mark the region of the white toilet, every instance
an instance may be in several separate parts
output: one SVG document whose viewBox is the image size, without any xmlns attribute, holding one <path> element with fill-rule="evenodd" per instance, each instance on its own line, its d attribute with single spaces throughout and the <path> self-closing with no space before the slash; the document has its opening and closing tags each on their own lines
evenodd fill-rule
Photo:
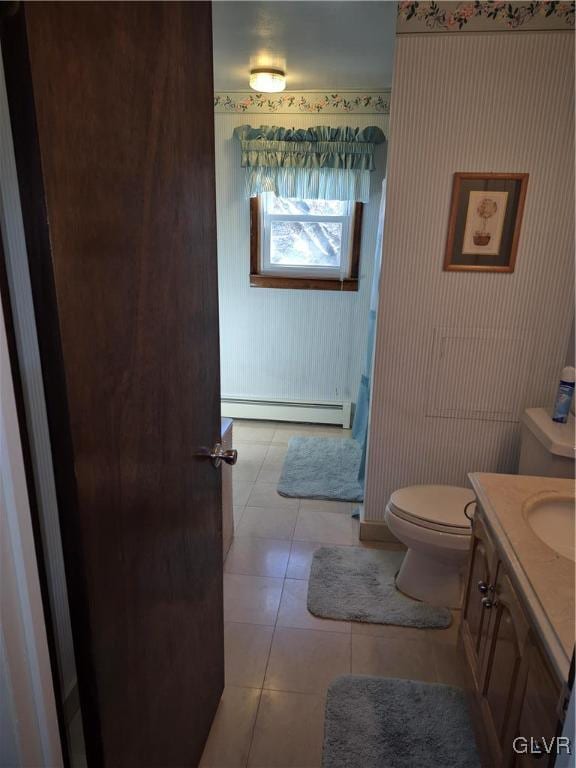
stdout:
<svg viewBox="0 0 576 768">
<path fill-rule="evenodd" d="M 464 506 L 475 498 L 470 489 L 441 485 L 419 485 L 399 489 L 392 494 L 385 511 L 385 519 L 390 530 L 408 549 L 396 579 L 396 587 L 407 595 L 431 604 L 455 608 L 460 608 L 471 534 L 470 522 L 464 514 Z M 522 421 L 520 462 L 517 473 L 545 477 L 574 477 L 575 447 L 575 418 L 571 414 L 566 424 L 555 424 L 546 408 L 527 409 Z M 467 513 L 473 513 L 475 504 L 471 504 Z"/>
<path fill-rule="evenodd" d="M 417 485 L 396 490 L 391 496 L 385 510 L 385 518 L 389 529 L 408 549 L 396 579 L 396 587 L 406 595 L 433 605 L 460 608 L 465 568 L 470 545 L 471 523 L 464 513 L 465 506 L 476 498 L 471 489 L 442 485 Z M 474 503 L 467 509 L 470 515 L 474 509 Z"/>
</svg>

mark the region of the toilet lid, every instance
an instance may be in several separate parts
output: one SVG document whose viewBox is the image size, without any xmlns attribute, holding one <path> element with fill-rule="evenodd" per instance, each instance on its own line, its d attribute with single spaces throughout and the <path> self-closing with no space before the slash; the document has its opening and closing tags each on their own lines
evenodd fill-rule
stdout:
<svg viewBox="0 0 576 768">
<path fill-rule="evenodd" d="M 391 510 L 400 517 L 407 519 L 421 526 L 452 533 L 470 535 L 470 523 L 464 514 L 464 508 L 467 503 L 476 499 L 473 491 L 469 489 L 451 486 L 435 485 L 418 485 L 399 489 L 390 496 L 390 504 Z"/>
</svg>

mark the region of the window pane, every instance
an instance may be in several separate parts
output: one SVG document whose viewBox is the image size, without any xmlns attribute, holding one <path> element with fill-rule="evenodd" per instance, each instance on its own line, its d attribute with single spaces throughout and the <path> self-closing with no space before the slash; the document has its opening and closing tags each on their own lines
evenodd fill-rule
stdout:
<svg viewBox="0 0 576 768">
<path fill-rule="evenodd" d="M 304 215 L 339 216 L 347 215 L 348 210 L 347 203 L 343 201 L 323 200 L 304 200 L 298 199 L 277 197 L 273 193 L 269 193 L 267 199 L 267 209 L 269 213 L 276 214 Z"/>
<path fill-rule="evenodd" d="M 340 264 L 340 259 L 342 240 L 342 223 L 321 222 L 273 221 L 271 225 L 270 250 L 270 263 L 275 265 L 294 266 L 314 266 L 338 268 Z"/>
</svg>

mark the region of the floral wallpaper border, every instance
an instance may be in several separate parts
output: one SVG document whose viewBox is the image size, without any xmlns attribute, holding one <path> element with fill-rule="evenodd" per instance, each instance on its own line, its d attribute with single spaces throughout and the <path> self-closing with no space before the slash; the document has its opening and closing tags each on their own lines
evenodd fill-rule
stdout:
<svg viewBox="0 0 576 768">
<path fill-rule="evenodd" d="M 390 90 L 379 92 L 302 92 L 288 91 L 278 94 L 265 94 L 253 92 L 230 93 L 220 92 L 214 94 L 214 108 L 216 113 L 299 113 L 348 114 L 352 113 L 375 114 L 389 114 L 390 106 Z"/>
<path fill-rule="evenodd" d="M 405 34 L 419 32 L 453 32 L 502 31 L 569 30 L 574 28 L 575 18 L 575 2 L 557 2 L 553 0 L 545 0 L 538 2 L 502 2 L 478 1 L 472 2 L 398 2 L 397 34 Z"/>
</svg>

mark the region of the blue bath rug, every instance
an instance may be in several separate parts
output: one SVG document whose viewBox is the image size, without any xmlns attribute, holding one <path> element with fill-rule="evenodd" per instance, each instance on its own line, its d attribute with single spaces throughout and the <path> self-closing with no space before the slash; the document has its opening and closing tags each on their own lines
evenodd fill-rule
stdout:
<svg viewBox="0 0 576 768">
<path fill-rule="evenodd" d="M 345 439 L 318 437 L 292 437 L 289 442 L 288 449 L 278 486 L 278 493 L 283 496 L 356 502 L 363 500 L 364 492 L 363 484 L 357 481 L 362 451 L 360 444 L 351 438 Z"/>
<path fill-rule="evenodd" d="M 334 679 L 327 692 L 322 768 L 480 768 L 480 761 L 464 691 L 451 686 L 408 680 L 367 676 L 347 675 Z"/>
<path fill-rule="evenodd" d="M 392 625 L 419 628 L 441 629 L 450 626 L 452 619 L 451 611 L 446 608 L 434 606 L 410 598 L 401 593 L 395 586 L 395 575 L 398 571 L 405 555 L 404 551 L 393 551 L 377 548 L 346 547 L 321 547 L 314 552 L 308 587 L 307 606 L 312 615 L 328 619 Z"/>
</svg>

